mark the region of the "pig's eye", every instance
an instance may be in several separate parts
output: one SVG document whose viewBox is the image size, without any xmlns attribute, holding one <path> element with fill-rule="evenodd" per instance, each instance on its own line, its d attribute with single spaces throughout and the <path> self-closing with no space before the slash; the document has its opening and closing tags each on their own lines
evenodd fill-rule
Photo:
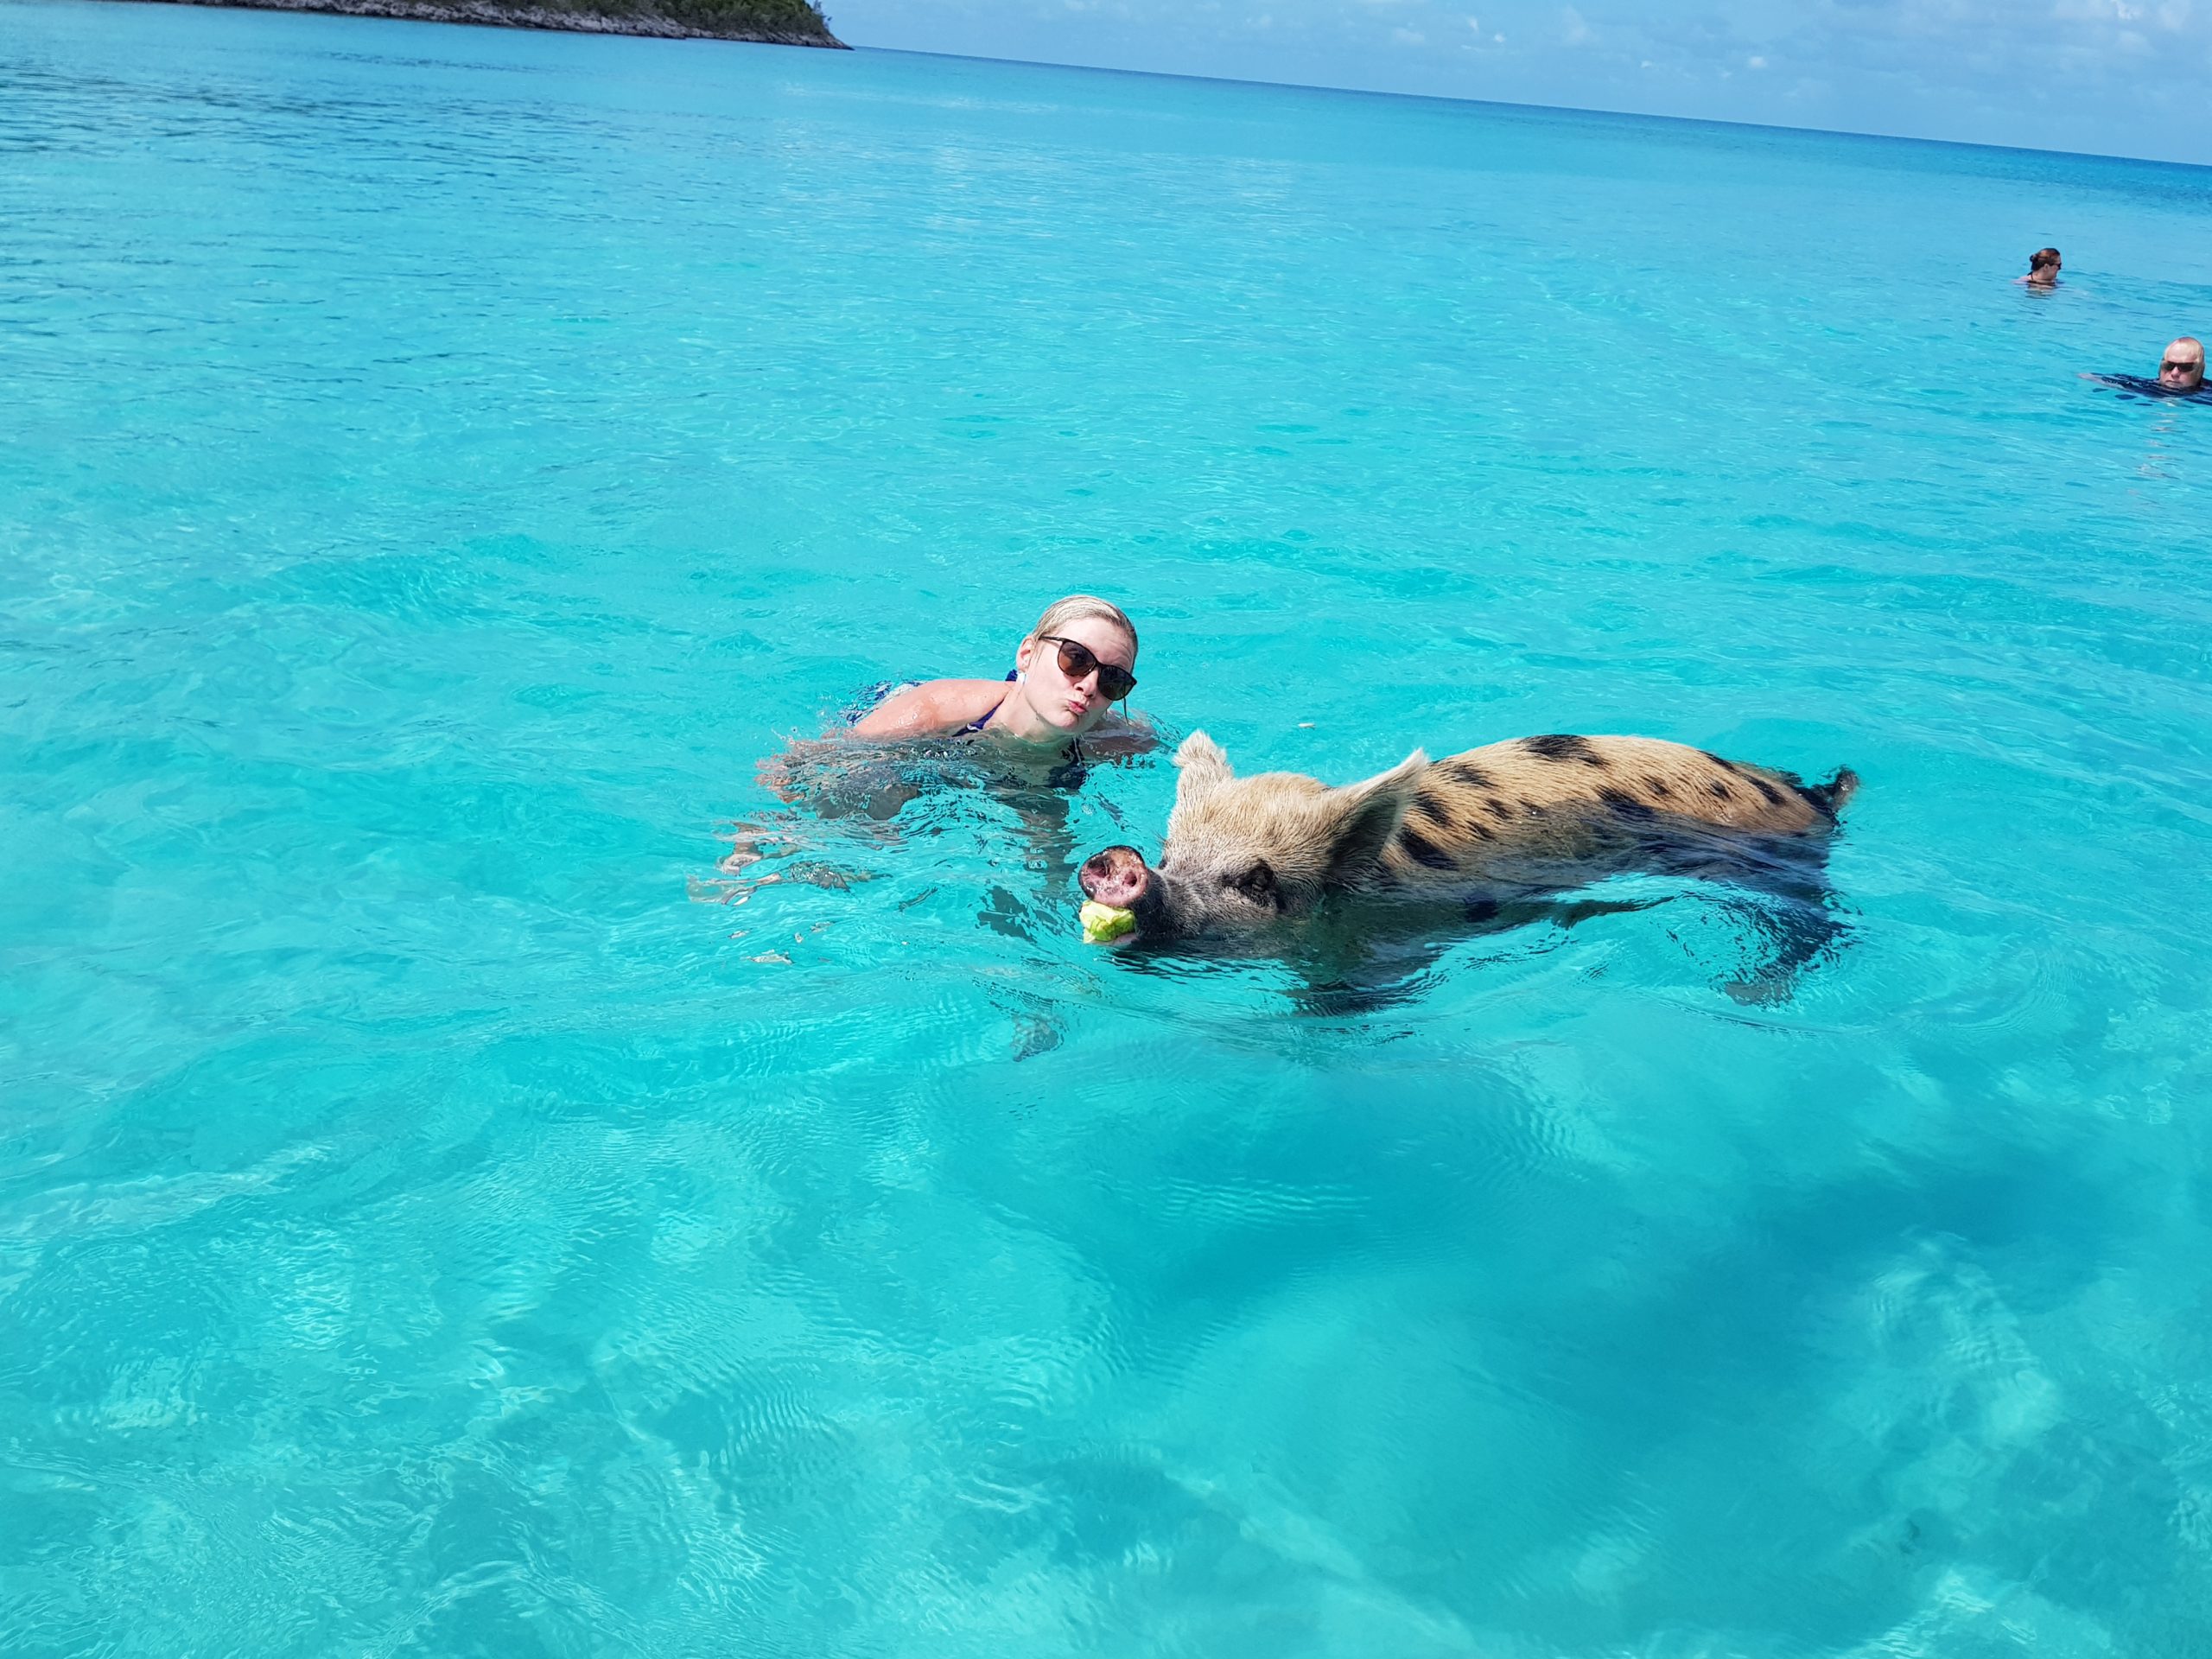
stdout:
<svg viewBox="0 0 2212 1659">
<path fill-rule="evenodd" d="M 1249 901 L 1261 905 L 1273 906 L 1277 903 L 1277 887 L 1274 873 L 1266 862 L 1261 861 L 1238 874 L 1224 877 L 1224 885 L 1232 887 Z"/>
</svg>

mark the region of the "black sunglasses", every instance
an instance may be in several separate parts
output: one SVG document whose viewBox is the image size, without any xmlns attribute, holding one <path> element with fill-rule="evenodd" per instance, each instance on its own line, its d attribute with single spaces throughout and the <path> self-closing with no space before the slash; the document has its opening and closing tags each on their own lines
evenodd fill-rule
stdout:
<svg viewBox="0 0 2212 1659">
<path fill-rule="evenodd" d="M 1057 645 L 1058 668 L 1073 683 L 1079 683 L 1096 670 L 1098 692 L 1109 702 L 1121 701 L 1133 690 L 1137 680 L 1128 669 L 1101 662 L 1087 646 L 1070 638 L 1039 634 L 1037 638 L 1041 641 L 1050 641 Z"/>
</svg>

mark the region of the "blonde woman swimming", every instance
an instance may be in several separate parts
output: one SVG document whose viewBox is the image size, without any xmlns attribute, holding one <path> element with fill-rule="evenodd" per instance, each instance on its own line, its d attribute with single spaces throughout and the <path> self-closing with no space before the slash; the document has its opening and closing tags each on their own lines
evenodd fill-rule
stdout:
<svg viewBox="0 0 2212 1659">
<path fill-rule="evenodd" d="M 799 741 L 761 763 L 760 779 L 786 803 L 806 802 L 818 815 L 889 817 L 921 790 L 898 756 L 898 746 L 919 741 L 972 738 L 1007 782 L 1042 782 L 1052 792 L 1081 785 L 1090 764 L 1156 747 L 1158 738 L 1144 717 L 1114 712 L 1134 688 L 1138 642 L 1135 626 L 1121 608 L 1093 594 L 1071 594 L 1051 604 L 1015 647 L 1015 667 L 1003 679 L 948 678 L 880 689 L 862 711 L 822 739 Z"/>
<path fill-rule="evenodd" d="M 1138 639 L 1135 626 L 1121 608 L 1097 596 L 1078 594 L 1062 598 L 1048 607 L 1016 648 L 1014 669 L 1002 680 L 951 678 L 927 681 L 893 691 L 850 726 L 849 736 L 880 741 L 971 734 L 1064 764 L 1081 762 L 1080 740 L 1093 734 L 1121 749 L 1142 729 L 1112 711 L 1135 689 Z"/>
</svg>

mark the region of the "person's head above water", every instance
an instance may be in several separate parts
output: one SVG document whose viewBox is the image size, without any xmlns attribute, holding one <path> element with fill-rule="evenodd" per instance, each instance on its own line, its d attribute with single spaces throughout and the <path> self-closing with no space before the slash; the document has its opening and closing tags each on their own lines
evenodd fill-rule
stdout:
<svg viewBox="0 0 2212 1659">
<path fill-rule="evenodd" d="M 2056 283 L 2062 265 L 2060 251 L 2054 247 L 2044 247 L 2031 256 L 2029 271 L 2024 281 L 2037 285 L 2051 285 Z"/>
<path fill-rule="evenodd" d="M 1119 607 L 1093 594 L 1071 594 L 1049 605 L 1018 647 L 1015 662 L 1018 677 L 1016 694 L 993 722 L 1020 736 L 1046 736 L 1040 727 L 1073 738 L 1089 732 L 1103 720 L 1113 704 L 1133 690 L 1139 638 L 1134 625 Z"/>
<path fill-rule="evenodd" d="M 2162 354 L 2158 379 L 2161 389 L 2170 392 L 2193 393 L 2201 389 L 2203 382 L 2205 360 L 2203 345 L 2194 337 L 2183 336 L 2168 344 Z"/>
<path fill-rule="evenodd" d="M 979 734 L 1067 757 L 1071 740 L 1085 737 L 1107 721 L 1112 706 L 1133 690 L 1138 645 L 1135 626 L 1119 607 L 1095 595 L 1077 594 L 1052 603 L 1017 645 L 1014 672 L 1000 678 L 935 679 L 908 685 L 885 696 L 847 728 L 851 736 L 878 741 Z M 1116 729 L 1104 734 L 1128 752 L 1132 741 L 1149 746 L 1149 727 L 1140 721 L 1114 721 Z"/>
</svg>

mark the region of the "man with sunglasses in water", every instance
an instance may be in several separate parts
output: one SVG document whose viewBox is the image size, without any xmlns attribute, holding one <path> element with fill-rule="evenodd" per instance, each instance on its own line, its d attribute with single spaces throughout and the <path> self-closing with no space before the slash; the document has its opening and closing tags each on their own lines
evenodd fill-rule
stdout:
<svg viewBox="0 0 2212 1659">
<path fill-rule="evenodd" d="M 2168 344 L 2162 356 L 2158 380 L 2161 389 L 2172 395 L 2191 395 L 2202 391 L 2205 363 L 2203 346 L 2196 338 L 2184 336 Z"/>
<path fill-rule="evenodd" d="M 2088 375 L 2084 377 L 2144 397 L 2212 401 L 2204 390 L 2205 354 L 2202 343 L 2194 337 L 2183 336 L 2171 342 L 2163 352 L 2156 380 L 2135 375 Z"/>
</svg>

